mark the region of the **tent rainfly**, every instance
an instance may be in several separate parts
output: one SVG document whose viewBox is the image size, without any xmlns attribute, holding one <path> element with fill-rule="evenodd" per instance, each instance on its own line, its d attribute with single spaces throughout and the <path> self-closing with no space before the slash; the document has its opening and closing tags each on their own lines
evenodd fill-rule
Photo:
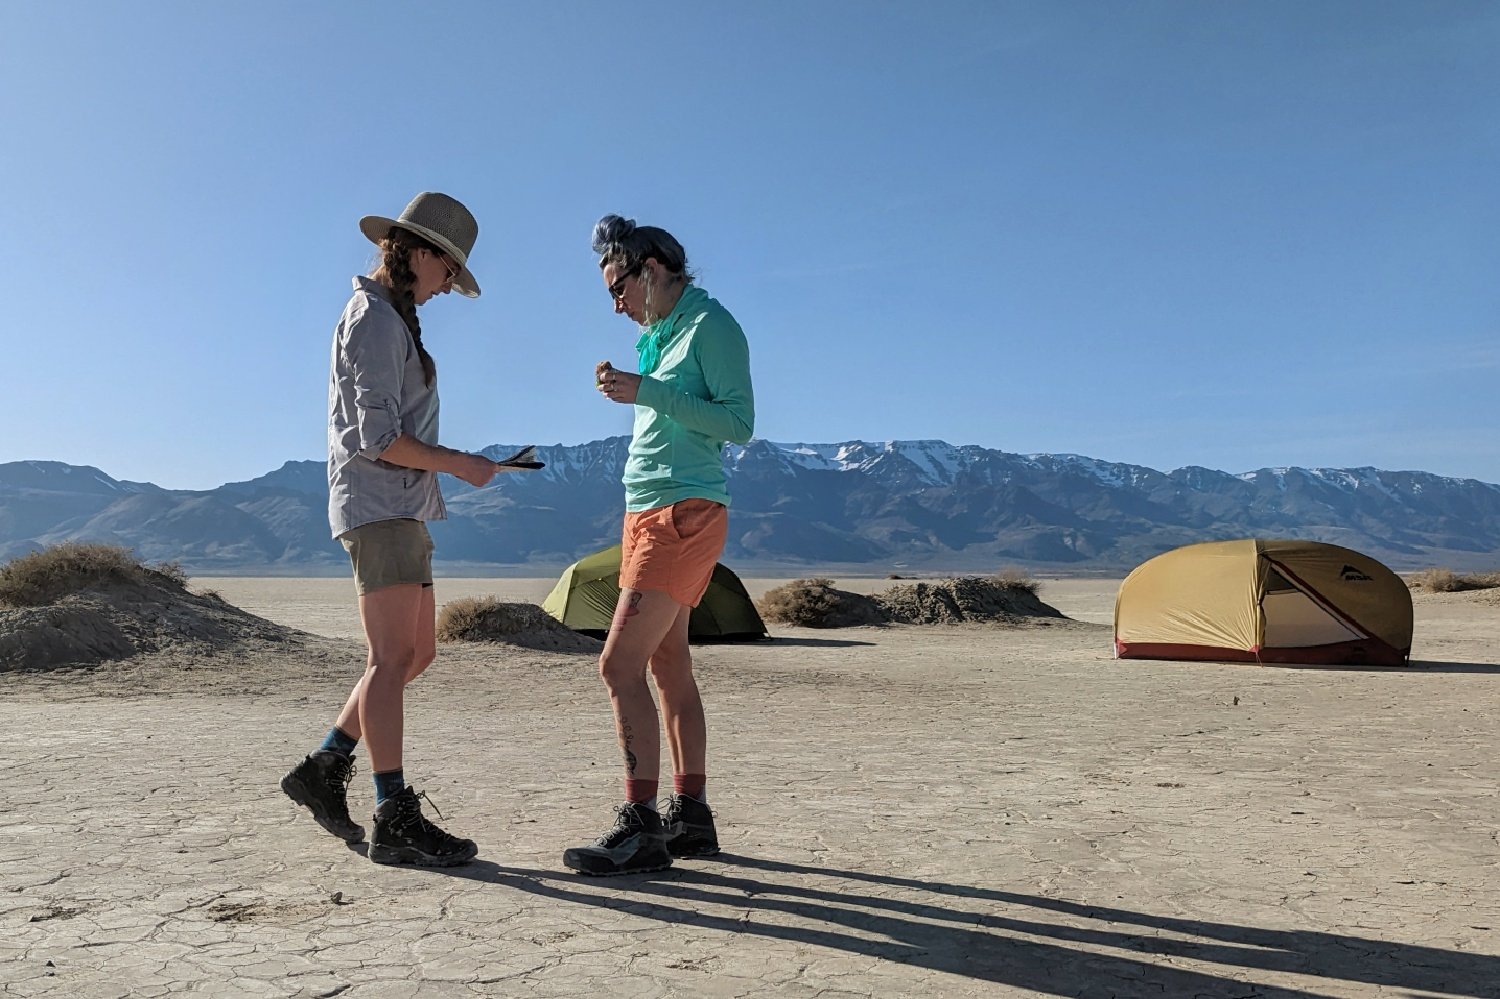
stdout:
<svg viewBox="0 0 1500 999">
<path fill-rule="evenodd" d="M 1408 661 L 1414 628 L 1410 590 L 1400 578 L 1378 560 L 1336 545 L 1306 541 L 1247 539 L 1186 545 L 1148 560 L 1129 574 L 1119 589 L 1115 610 L 1115 649 L 1118 658 L 1401 666 Z"/>
<path fill-rule="evenodd" d="M 607 634 L 620 592 L 618 583 L 622 548 L 616 545 L 584 557 L 564 570 L 555 586 L 542 605 L 545 611 L 573 630 L 603 638 Z M 689 622 L 689 639 L 697 641 L 750 641 L 768 637 L 765 626 L 741 581 L 730 569 L 721 563 L 716 566 L 706 593 L 698 606 L 692 610 Z"/>
</svg>

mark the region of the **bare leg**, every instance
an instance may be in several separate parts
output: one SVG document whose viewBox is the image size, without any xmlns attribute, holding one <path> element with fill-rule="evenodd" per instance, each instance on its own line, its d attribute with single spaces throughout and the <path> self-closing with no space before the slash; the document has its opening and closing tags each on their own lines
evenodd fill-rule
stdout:
<svg viewBox="0 0 1500 999">
<path fill-rule="evenodd" d="M 357 686 L 359 731 L 366 741 L 372 770 L 376 773 L 401 769 L 404 719 L 404 686 L 417 671 L 418 650 L 427 644 L 418 634 L 424 604 L 430 608 L 432 597 L 420 584 L 400 584 L 383 588 L 361 596 L 360 605 L 369 651 L 366 672 Z"/>
<path fill-rule="evenodd" d="M 600 661 L 600 673 L 610 695 L 627 778 L 659 780 L 660 720 L 646 677 L 648 662 L 673 625 L 682 606 L 665 593 L 627 588 L 622 591 Z"/>
<path fill-rule="evenodd" d="M 435 601 L 433 587 L 422 587 L 421 598 L 417 607 L 417 617 L 415 625 L 415 655 L 411 663 L 406 680 L 407 685 L 423 672 L 435 659 Z M 363 727 L 360 720 L 360 706 L 369 668 L 355 685 L 335 723 L 340 730 L 356 740 L 363 736 Z M 361 619 L 368 637 L 370 624 L 366 616 L 366 602 L 362 597 L 360 603 Z"/>
<path fill-rule="evenodd" d="M 666 636 L 650 658 L 650 668 L 660 695 L 662 716 L 675 773 L 706 774 L 706 725 L 701 697 L 693 674 L 688 629 L 691 608 L 679 604 L 679 612 Z"/>
</svg>

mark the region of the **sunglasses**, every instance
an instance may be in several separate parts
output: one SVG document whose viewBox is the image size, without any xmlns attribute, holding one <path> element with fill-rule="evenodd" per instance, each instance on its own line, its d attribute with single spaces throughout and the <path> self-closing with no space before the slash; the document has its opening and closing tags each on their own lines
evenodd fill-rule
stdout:
<svg viewBox="0 0 1500 999">
<path fill-rule="evenodd" d="M 462 266 L 456 267 L 450 263 L 448 257 L 444 254 L 439 252 L 434 254 L 444 266 L 448 274 L 444 284 L 452 284 L 462 272 Z"/>
<path fill-rule="evenodd" d="M 619 301 L 622 297 L 624 293 L 624 284 L 630 278 L 639 274 L 642 268 L 639 263 L 628 270 L 608 286 L 608 292 L 615 301 Z"/>
</svg>

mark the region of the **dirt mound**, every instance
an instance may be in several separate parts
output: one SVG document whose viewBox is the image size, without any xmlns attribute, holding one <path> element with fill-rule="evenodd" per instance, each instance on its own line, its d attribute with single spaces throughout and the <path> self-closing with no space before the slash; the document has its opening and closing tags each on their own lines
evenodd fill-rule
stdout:
<svg viewBox="0 0 1500 999">
<path fill-rule="evenodd" d="M 892 622 L 910 624 L 997 623 L 1018 623 L 1026 617 L 1063 618 L 1061 613 L 1037 597 L 1035 584 L 1028 581 L 996 577 L 961 577 L 895 586 L 872 597 Z"/>
<path fill-rule="evenodd" d="M 800 579 L 768 591 L 756 606 L 767 621 L 804 627 L 831 628 L 892 623 L 925 625 L 967 623 L 1020 623 L 1023 619 L 1035 617 L 1065 619 L 1061 613 L 1037 597 L 1038 583 L 1016 576 L 966 577 L 902 584 L 869 596 L 836 589 L 832 580 L 824 578 Z"/>
<path fill-rule="evenodd" d="M 887 615 L 871 597 L 834 588 L 832 580 L 824 578 L 799 579 L 767 591 L 756 605 L 763 619 L 771 622 L 811 628 L 831 628 L 881 624 L 887 622 Z"/>
<path fill-rule="evenodd" d="M 604 643 L 569 629 L 535 604 L 503 602 L 493 597 L 464 598 L 450 602 L 443 607 L 437 623 L 437 638 L 444 642 L 499 642 L 535 650 L 598 653 Z"/>
<path fill-rule="evenodd" d="M 127 549 L 102 545 L 65 544 L 27 555 L 0 566 L 0 670 L 97 663 L 164 651 L 219 651 L 246 643 L 294 646 L 304 635 L 233 607 L 213 593 L 194 594 L 187 590 L 183 573 L 174 565 L 150 567 L 135 560 Z"/>
</svg>

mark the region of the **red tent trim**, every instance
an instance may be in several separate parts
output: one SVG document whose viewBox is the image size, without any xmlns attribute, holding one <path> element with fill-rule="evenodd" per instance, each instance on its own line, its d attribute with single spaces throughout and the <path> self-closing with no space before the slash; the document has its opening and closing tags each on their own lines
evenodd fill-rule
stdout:
<svg viewBox="0 0 1500 999">
<path fill-rule="evenodd" d="M 1262 648 L 1247 650 L 1174 643 L 1126 642 L 1116 639 L 1116 657 L 1123 659 L 1153 659 L 1199 661 L 1251 662 L 1277 664 L 1405 666 L 1409 656 L 1377 638 L 1372 637 L 1360 640 L 1297 648 Z"/>
</svg>

